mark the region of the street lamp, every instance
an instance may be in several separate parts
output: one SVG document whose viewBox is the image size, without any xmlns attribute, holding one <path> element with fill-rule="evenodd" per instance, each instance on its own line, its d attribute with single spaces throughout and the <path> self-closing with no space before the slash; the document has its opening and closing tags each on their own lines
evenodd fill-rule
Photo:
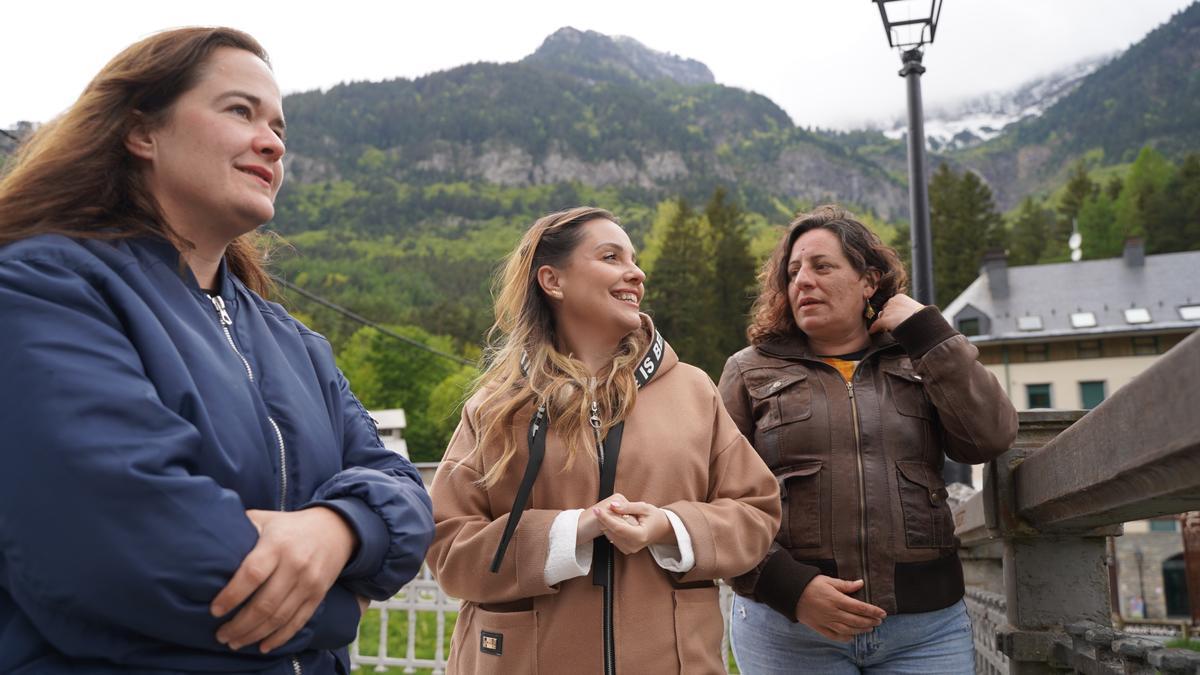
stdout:
<svg viewBox="0 0 1200 675">
<path fill-rule="evenodd" d="M 898 74 L 907 79 L 908 146 L 912 260 L 912 287 L 914 297 L 924 305 L 934 304 L 935 300 L 932 265 L 932 252 L 925 164 L 925 141 L 920 76 L 925 70 L 922 64 L 923 46 L 933 42 L 942 5 L 941 0 L 872 0 L 878 7 L 890 48 L 901 49 L 902 68 Z"/>
<path fill-rule="evenodd" d="M 925 305 L 935 304 L 935 300 L 928 195 L 925 164 L 925 140 L 920 75 L 926 71 L 922 64 L 923 46 L 934 41 L 943 0 L 872 0 L 878 7 L 889 46 L 901 50 L 902 67 L 898 74 L 907 80 L 908 142 L 912 276 L 912 289 L 914 298 Z M 972 484 L 971 467 L 946 458 L 943 473 L 946 483 L 958 482 L 968 485 Z"/>
</svg>

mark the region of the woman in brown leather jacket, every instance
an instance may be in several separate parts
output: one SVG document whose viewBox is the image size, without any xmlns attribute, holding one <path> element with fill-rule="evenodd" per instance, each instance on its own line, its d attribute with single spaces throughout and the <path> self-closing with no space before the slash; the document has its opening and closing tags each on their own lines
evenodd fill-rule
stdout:
<svg viewBox="0 0 1200 675">
<path fill-rule="evenodd" d="M 964 586 L 941 469 L 944 455 L 965 463 L 985 462 L 1009 449 L 1017 430 L 1017 414 L 996 379 L 977 362 L 977 348 L 947 324 L 936 307 L 925 307 L 903 293 L 907 277 L 895 252 L 845 210 L 826 205 L 794 219 L 760 276 L 761 289 L 748 333 L 752 345 L 729 358 L 718 386 L 729 413 L 779 480 L 783 507 L 782 527 L 769 553 L 754 570 L 733 580 L 737 593 L 732 616 L 732 645 L 742 672 L 899 673 L 968 673 L 974 671 L 972 637 L 962 597 Z"/>
</svg>

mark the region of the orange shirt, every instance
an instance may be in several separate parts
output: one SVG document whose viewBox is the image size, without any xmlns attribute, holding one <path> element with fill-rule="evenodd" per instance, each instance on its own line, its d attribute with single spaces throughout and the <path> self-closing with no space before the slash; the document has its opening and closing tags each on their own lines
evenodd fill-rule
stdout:
<svg viewBox="0 0 1200 675">
<path fill-rule="evenodd" d="M 820 357 L 822 361 L 832 366 L 837 370 L 848 383 L 851 379 L 854 371 L 859 361 L 857 360 L 849 360 L 833 357 Z"/>
</svg>

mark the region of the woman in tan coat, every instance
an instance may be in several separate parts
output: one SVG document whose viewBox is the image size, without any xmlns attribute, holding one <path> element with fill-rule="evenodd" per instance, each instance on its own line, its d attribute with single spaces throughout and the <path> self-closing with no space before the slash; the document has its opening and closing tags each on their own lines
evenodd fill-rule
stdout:
<svg viewBox="0 0 1200 675">
<path fill-rule="evenodd" d="M 582 207 L 542 217 L 525 235 L 498 279 L 496 316 L 486 370 L 464 413 L 432 485 L 436 534 L 428 559 L 444 591 L 463 600 L 454 635 L 449 667 L 450 673 L 724 672 L 719 652 L 723 628 L 714 579 L 744 573 L 766 554 L 781 518 L 777 482 L 725 411 L 714 385 L 702 371 L 681 363 L 639 308 L 645 281 L 628 236 L 608 211 Z"/>
</svg>

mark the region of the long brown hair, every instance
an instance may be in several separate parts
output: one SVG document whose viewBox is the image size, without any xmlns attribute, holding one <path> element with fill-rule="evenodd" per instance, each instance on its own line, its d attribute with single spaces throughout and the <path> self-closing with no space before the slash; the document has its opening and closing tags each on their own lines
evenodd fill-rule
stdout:
<svg viewBox="0 0 1200 675">
<path fill-rule="evenodd" d="M 230 28 L 196 27 L 160 32 L 130 46 L 105 65 L 66 112 L 37 130 L 16 153 L 0 183 L 0 245 L 51 232 L 79 238 L 117 239 L 150 235 L 164 237 L 182 252 L 193 247 L 168 224 L 124 141 L 136 124 L 156 125 L 165 122 L 175 101 L 196 84 L 210 55 L 221 46 L 249 51 L 269 65 L 268 54 L 252 36 Z M 264 267 L 257 232 L 241 236 L 228 246 L 225 254 L 229 269 L 259 294 L 267 295 L 272 285 Z"/>
<path fill-rule="evenodd" d="M 868 301 L 878 310 L 891 296 L 906 291 L 907 274 L 895 250 L 885 245 L 876 234 L 855 218 L 851 213 L 836 205 L 822 205 L 810 212 L 797 215 L 789 224 L 788 229 L 761 270 L 758 277 L 760 292 L 752 308 L 753 320 L 747 331 L 750 342 L 755 345 L 774 339 L 785 339 L 802 334 L 795 321 L 787 293 L 789 282 L 787 267 L 794 242 L 807 232 L 816 229 L 828 230 L 838 237 L 843 251 L 852 266 L 860 275 L 872 270 L 879 275 L 876 291 Z"/>
<path fill-rule="evenodd" d="M 555 321 L 551 306 L 537 280 L 537 270 L 544 265 L 563 267 L 583 238 L 583 224 L 600 219 L 618 222 L 611 212 L 593 207 L 578 207 L 541 217 L 528 229 L 497 275 L 493 289 L 496 321 L 488 333 L 484 372 L 475 385 L 486 392 L 474 421 L 478 432 L 475 451 L 498 442 L 504 447 L 499 460 L 484 473 L 481 483 L 489 487 L 501 479 L 519 448 L 524 447 L 527 430 L 513 423 L 517 414 L 528 406 L 545 405 L 548 418 L 568 449 L 567 468 L 581 454 L 591 457 L 590 403 L 594 399 L 600 408 L 602 437 L 633 408 L 637 391 L 634 371 L 650 341 L 644 330 L 635 330 L 623 338 L 611 366 L 593 379 L 585 364 L 555 349 Z"/>
</svg>

